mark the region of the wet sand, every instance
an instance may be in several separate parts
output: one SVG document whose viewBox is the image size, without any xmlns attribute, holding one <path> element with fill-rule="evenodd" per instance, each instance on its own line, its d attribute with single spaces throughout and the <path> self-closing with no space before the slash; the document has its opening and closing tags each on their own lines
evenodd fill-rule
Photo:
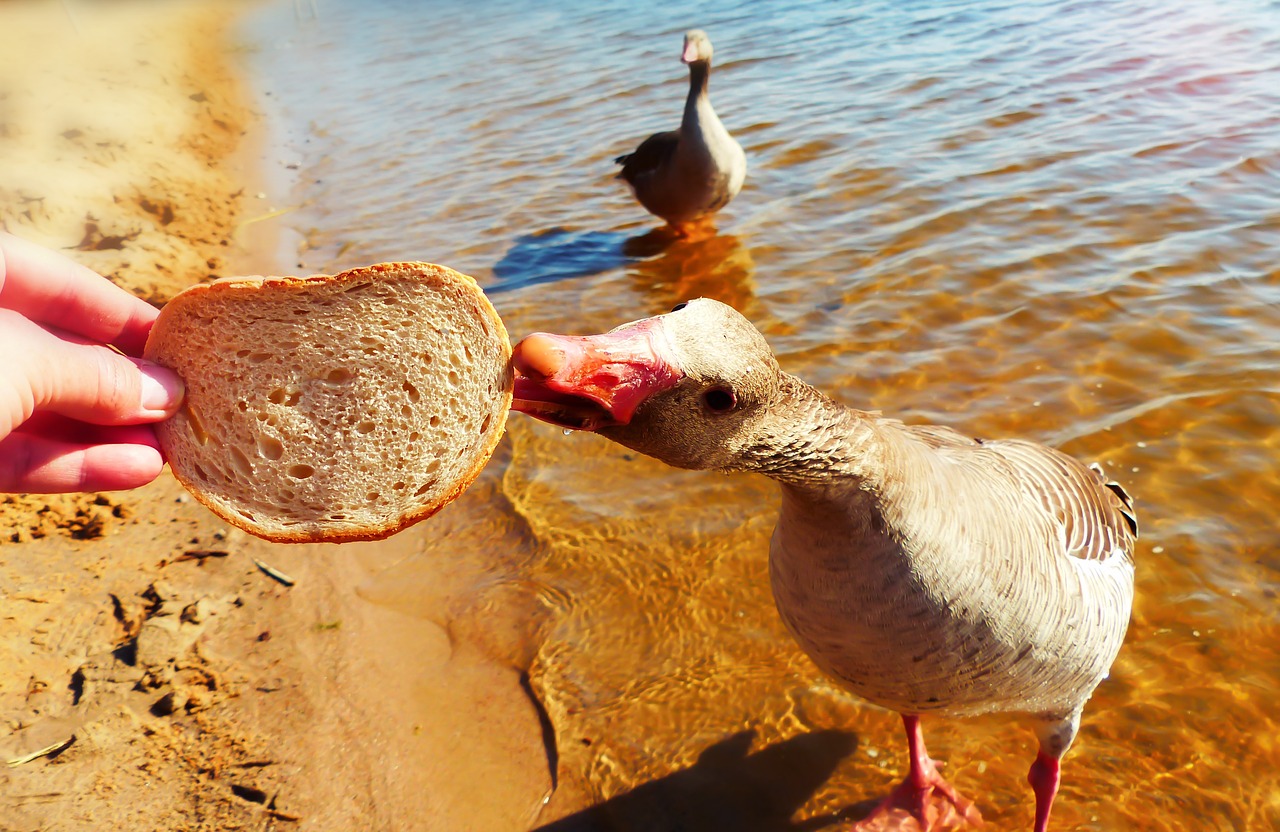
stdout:
<svg viewBox="0 0 1280 832">
<path fill-rule="evenodd" d="M 343 546 L 272 546 L 226 526 L 187 496 L 166 471 L 158 481 L 132 493 L 0 497 L 0 759 L 13 762 L 0 768 L 0 830 L 157 829 L 520 829 L 529 827 L 551 785 L 540 721 L 519 672 L 454 644 L 444 628 L 361 600 L 358 587 L 417 547 L 410 538 Z M 268 189 L 270 160 L 260 113 L 239 77 L 233 16 L 248 5 L 210 4 L 67 4 L 9 3 L 0 8 L 0 221 L 7 230 L 65 252 L 156 304 L 190 283 L 225 275 L 287 271 L 295 264 L 276 262 L 272 214 L 287 207 Z M 255 558 L 292 579 L 290 587 L 259 570 Z"/>
</svg>

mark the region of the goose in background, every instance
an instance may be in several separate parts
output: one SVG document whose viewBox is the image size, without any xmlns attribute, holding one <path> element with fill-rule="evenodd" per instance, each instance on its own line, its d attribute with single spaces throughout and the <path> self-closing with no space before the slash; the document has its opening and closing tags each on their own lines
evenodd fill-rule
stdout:
<svg viewBox="0 0 1280 832">
<path fill-rule="evenodd" d="M 681 124 L 677 130 L 657 133 L 644 140 L 634 152 L 618 157 L 615 162 L 623 166 L 619 177 L 627 182 L 644 208 L 667 222 L 680 234 L 688 224 L 719 211 L 741 190 L 746 174 L 746 160 L 742 148 L 722 124 L 711 105 L 708 88 L 713 50 L 709 37 L 699 29 L 685 33 L 681 60 L 690 68 L 690 87 Z"/>
</svg>

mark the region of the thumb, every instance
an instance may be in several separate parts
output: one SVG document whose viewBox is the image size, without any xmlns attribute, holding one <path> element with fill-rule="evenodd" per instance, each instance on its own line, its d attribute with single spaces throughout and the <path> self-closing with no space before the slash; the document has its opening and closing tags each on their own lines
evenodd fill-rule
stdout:
<svg viewBox="0 0 1280 832">
<path fill-rule="evenodd" d="M 125 425 L 161 421 L 171 416 L 180 407 L 184 393 L 184 383 L 174 372 L 151 362 L 123 355 L 105 346 L 70 342 L 54 337 L 58 346 L 45 352 L 44 372 L 31 380 L 35 409 L 39 411 L 52 411 L 76 420 L 98 425 Z"/>
</svg>

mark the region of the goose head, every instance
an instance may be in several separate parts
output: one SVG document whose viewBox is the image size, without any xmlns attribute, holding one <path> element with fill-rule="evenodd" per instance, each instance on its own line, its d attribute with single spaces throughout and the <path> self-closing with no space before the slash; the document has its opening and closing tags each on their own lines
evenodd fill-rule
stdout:
<svg viewBox="0 0 1280 832">
<path fill-rule="evenodd" d="M 743 452 L 769 433 L 770 410 L 783 396 L 783 375 L 765 339 L 742 315 L 723 303 L 704 298 L 677 305 L 670 313 L 625 324 L 599 336 L 573 336 L 533 333 L 515 346 L 512 360 L 516 373 L 514 409 L 560 427 L 594 431 L 632 449 L 681 468 L 730 470 L 743 468 Z"/>
<path fill-rule="evenodd" d="M 685 33 L 681 61 L 686 64 L 704 63 L 709 64 L 714 56 L 711 42 L 705 31 L 694 29 Z"/>
</svg>

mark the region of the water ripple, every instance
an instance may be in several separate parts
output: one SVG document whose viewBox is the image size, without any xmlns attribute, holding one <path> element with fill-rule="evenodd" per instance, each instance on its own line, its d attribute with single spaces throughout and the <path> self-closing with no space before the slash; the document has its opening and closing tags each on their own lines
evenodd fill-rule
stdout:
<svg viewBox="0 0 1280 832">
<path fill-rule="evenodd" d="M 1065 772 L 1071 793 L 1054 809 L 1060 829 L 1280 829 L 1276 750 L 1254 733 L 1280 720 L 1280 539 L 1273 520 L 1280 501 L 1280 267 L 1280 13 L 1266 0 L 970 0 L 840 3 L 726 0 L 688 3 L 333 0 L 316 21 L 296 22 L 286 4 L 269 7 L 255 26 L 257 69 L 289 121 L 291 153 L 303 161 L 299 212 L 306 267 L 325 270 L 401 257 L 441 261 L 473 274 L 490 289 L 510 331 L 600 331 L 701 294 L 730 301 L 760 325 L 787 368 L 852 405 L 990 435 L 1025 435 L 1102 462 L 1137 498 L 1144 526 L 1134 627 L 1111 681 L 1099 688 Z M 671 471 L 590 436 L 569 436 L 515 416 L 495 502 L 474 498 L 468 527 L 425 524 L 412 532 L 489 575 L 500 529 L 522 523 L 502 586 L 527 588 L 496 603 L 485 587 L 449 600 L 453 614 L 484 623 L 525 595 L 546 602 L 507 660 L 525 662 L 561 741 L 560 770 L 626 822 L 641 819 L 650 794 L 675 801 L 706 770 L 734 775 L 687 828 L 712 829 L 754 798 L 746 772 L 800 749 L 831 754 L 786 806 L 800 817 L 825 819 L 884 788 L 901 761 L 894 723 L 828 686 L 788 641 L 771 608 L 763 564 L 775 498 L 767 481 Z M 712 100 L 749 155 L 748 183 L 707 240 L 667 240 L 616 179 L 612 158 L 678 121 L 687 77 L 677 59 L 680 34 L 693 25 L 708 29 L 717 47 Z M 931 733 L 996 829 L 1029 826 L 1025 731 L 1012 724 L 931 726 Z M 794 740 L 826 728 L 856 732 L 857 742 Z M 426 559 L 406 567 L 427 587 L 433 566 Z"/>
</svg>

